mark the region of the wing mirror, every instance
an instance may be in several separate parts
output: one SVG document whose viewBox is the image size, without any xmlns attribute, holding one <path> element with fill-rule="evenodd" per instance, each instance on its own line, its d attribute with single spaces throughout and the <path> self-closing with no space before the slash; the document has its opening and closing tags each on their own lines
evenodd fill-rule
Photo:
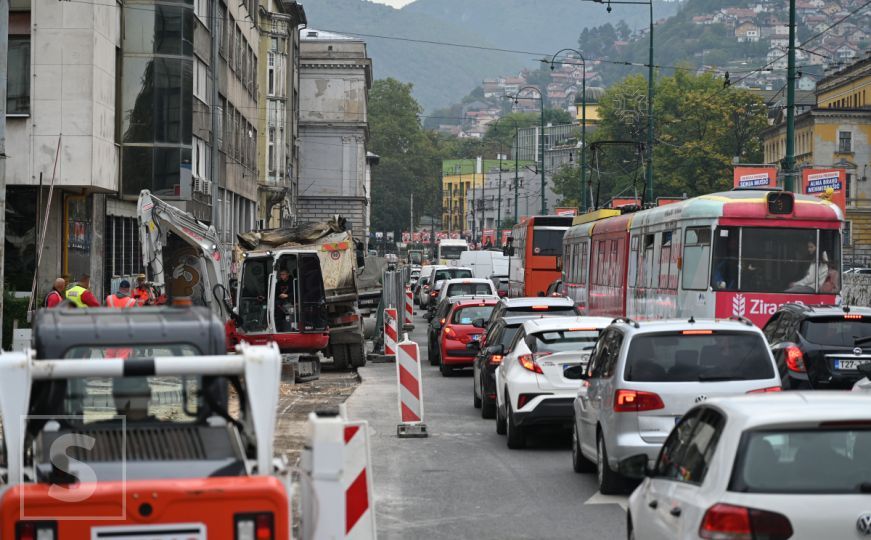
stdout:
<svg viewBox="0 0 871 540">
<path fill-rule="evenodd" d="M 648 456 L 645 454 L 637 454 L 621 460 L 618 464 L 618 472 L 625 477 L 633 479 L 640 480 L 646 477 L 653 477 L 653 472 L 648 465 Z"/>
<path fill-rule="evenodd" d="M 496 345 L 493 345 L 486 348 L 486 353 L 491 356 L 496 355 L 504 355 L 504 345 L 500 344 Z"/>
<path fill-rule="evenodd" d="M 472 323 L 473 327 L 480 328 L 482 329 L 486 327 L 485 320 L 482 318 L 477 318 L 479 319 L 475 319 Z"/>
<path fill-rule="evenodd" d="M 564 370 L 564 378 L 572 380 L 583 380 L 587 379 L 586 366 L 581 364 L 570 367 Z"/>
</svg>

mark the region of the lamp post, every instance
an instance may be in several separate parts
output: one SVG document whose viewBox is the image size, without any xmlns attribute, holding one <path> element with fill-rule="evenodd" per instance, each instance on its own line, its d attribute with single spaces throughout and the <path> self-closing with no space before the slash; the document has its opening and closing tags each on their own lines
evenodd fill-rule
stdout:
<svg viewBox="0 0 871 540">
<path fill-rule="evenodd" d="M 642 5 L 648 5 L 650 17 L 649 26 L 649 49 L 648 72 L 648 101 L 647 108 L 648 120 L 646 177 L 648 200 L 654 201 L 653 188 L 653 156 L 654 134 L 653 100 L 654 96 L 654 48 L 653 35 L 654 29 L 653 6 L 653 0 L 642 1 L 640 0 L 585 0 L 607 5 L 607 10 L 610 14 L 612 10 L 611 4 Z"/>
<path fill-rule="evenodd" d="M 586 177 L 586 68 L 585 59 L 582 53 L 576 49 L 568 48 L 564 48 L 554 54 L 549 62 L 543 59 L 542 62 L 546 62 L 550 64 L 551 70 L 553 70 L 556 59 L 562 52 L 574 52 L 580 58 L 583 72 L 582 81 L 582 122 L 581 144 L 582 144 L 580 164 L 580 184 L 581 196 L 580 203 L 581 205 L 580 212 L 584 212 L 587 207 L 585 183 Z"/>
<path fill-rule="evenodd" d="M 504 146 L 500 137 L 499 173 L 499 177 L 498 192 L 497 196 L 498 200 L 497 211 L 497 230 L 501 231 L 502 226 L 501 217 L 501 207 L 502 201 L 501 197 L 502 177 L 502 157 L 504 154 Z M 515 147 L 515 223 L 517 220 L 517 199 L 518 177 L 518 167 L 517 150 Z M 516 141 L 519 128 L 516 119 L 511 118 L 515 131 L 515 141 Z M 492 126 L 495 132 L 499 124 L 505 117 L 500 117 Z"/>
<path fill-rule="evenodd" d="M 541 206 L 540 210 L 542 215 L 547 215 L 546 192 L 546 186 L 544 160 L 544 155 L 545 151 L 544 144 L 544 102 L 542 90 L 534 86 L 526 86 L 518 90 L 519 91 L 513 97 L 515 105 L 519 99 L 534 99 L 532 98 L 521 97 L 522 93 L 527 90 L 535 90 L 538 94 L 538 98 L 540 102 L 540 161 L 541 183 Z"/>
</svg>

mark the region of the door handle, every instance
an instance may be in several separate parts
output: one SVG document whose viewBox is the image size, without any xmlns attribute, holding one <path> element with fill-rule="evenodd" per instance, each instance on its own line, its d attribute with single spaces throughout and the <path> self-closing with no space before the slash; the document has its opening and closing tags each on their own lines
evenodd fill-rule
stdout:
<svg viewBox="0 0 871 540">
<path fill-rule="evenodd" d="M 656 509 L 658 506 L 658 501 L 656 500 L 651 500 L 648 504 L 648 506 L 652 509 Z"/>
<path fill-rule="evenodd" d="M 679 517 L 680 516 L 682 511 L 681 510 L 679 507 L 675 507 L 671 509 L 669 513 L 673 516 L 675 517 Z"/>
</svg>

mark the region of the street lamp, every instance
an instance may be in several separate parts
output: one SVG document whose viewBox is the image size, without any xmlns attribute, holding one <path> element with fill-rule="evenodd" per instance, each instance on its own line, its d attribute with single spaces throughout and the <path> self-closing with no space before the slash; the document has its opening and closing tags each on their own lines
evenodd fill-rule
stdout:
<svg viewBox="0 0 871 540">
<path fill-rule="evenodd" d="M 554 54 L 549 62 L 543 59 L 542 61 L 550 64 L 551 71 L 553 70 L 556 59 L 561 53 L 570 51 L 575 53 L 580 58 L 583 72 L 582 81 L 582 127 L 581 140 L 582 147 L 581 151 L 580 174 L 581 205 L 580 212 L 584 212 L 587 207 L 585 183 L 586 177 L 586 68 L 585 59 L 582 53 L 576 49 L 568 48 L 564 48 Z"/>
<path fill-rule="evenodd" d="M 641 1 L 643 0 L 585 0 L 607 5 L 607 11 L 609 14 L 612 10 L 611 4 L 642 5 L 648 5 L 650 17 L 649 28 L 648 92 L 648 130 L 646 176 L 647 186 L 646 192 L 650 195 L 648 200 L 654 201 L 653 188 L 653 156 L 654 134 L 653 100 L 654 96 L 654 48 L 653 35 L 654 29 L 653 6 L 653 0 Z"/>
<path fill-rule="evenodd" d="M 534 99 L 520 96 L 525 90 L 535 90 L 538 94 L 538 98 L 540 102 L 540 127 L 541 131 L 540 136 L 540 155 L 541 183 L 541 215 L 547 215 L 546 194 L 546 186 L 544 160 L 544 111 L 545 113 L 543 94 L 541 90 L 534 86 L 526 86 L 518 90 L 518 92 L 513 97 L 514 103 L 517 104 L 519 99 Z"/>
<path fill-rule="evenodd" d="M 501 197 L 502 177 L 502 157 L 504 153 L 504 146 L 500 137 L 499 173 L 498 195 L 497 216 L 497 230 L 501 231 L 502 227 L 501 218 L 501 207 L 502 201 Z M 515 118 L 510 118 L 515 128 L 515 181 L 514 185 L 515 191 L 515 223 L 517 222 L 518 182 L 518 155 L 517 140 L 519 127 Z M 495 132 L 499 124 L 505 117 L 500 117 L 492 126 Z"/>
</svg>

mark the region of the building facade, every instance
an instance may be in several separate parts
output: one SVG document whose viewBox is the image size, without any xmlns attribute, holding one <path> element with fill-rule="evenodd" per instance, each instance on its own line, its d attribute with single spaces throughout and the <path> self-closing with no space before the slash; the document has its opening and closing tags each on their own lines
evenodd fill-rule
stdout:
<svg viewBox="0 0 871 540">
<path fill-rule="evenodd" d="M 259 178 L 258 219 L 260 228 L 272 228 L 294 224 L 298 212 L 296 206 L 299 176 L 299 48 L 300 42 L 299 27 L 307 23 L 303 6 L 295 1 L 283 0 L 261 0 L 258 12 L 260 29 L 258 89 L 259 102 L 266 105 L 266 114 L 258 117 L 258 139 L 257 143 Z"/>
<path fill-rule="evenodd" d="M 368 93 L 372 83 L 371 61 L 368 57 L 365 42 L 355 38 L 312 29 L 302 31 L 300 43 L 300 106 L 299 113 L 300 169 L 298 199 L 299 221 L 304 222 L 322 221 L 339 213 L 347 219 L 356 237 L 362 240 L 368 238 L 368 224 L 370 220 L 370 193 L 368 189 L 369 167 L 373 160 L 367 158 L 366 146 L 368 139 Z"/>
<path fill-rule="evenodd" d="M 255 21 L 257 2 L 131 0 L 122 4 L 14 0 L 11 7 L 7 152 L 8 218 L 7 242 L 13 243 L 6 257 L 6 272 L 14 290 L 28 290 L 39 259 L 39 298 L 45 293 L 56 276 L 67 275 L 73 280 L 90 273 L 94 292 L 100 297 L 113 290 L 119 281 L 143 271 L 136 219 L 136 199 L 143 188 L 209 222 L 212 218 L 212 190 L 218 189 L 219 229 L 226 243 L 254 225 L 257 199 L 256 148 L 258 99 L 256 81 L 259 34 Z M 44 234 L 46 241 L 38 254 L 38 238 Z"/>
<path fill-rule="evenodd" d="M 795 117 L 795 157 L 799 167 L 833 167 L 846 169 L 846 221 L 844 240 L 844 254 L 845 266 L 871 266 L 871 174 L 871 52 L 865 58 L 827 76 L 817 83 L 815 107 Z M 764 156 L 767 163 L 779 164 L 785 157 L 786 145 L 786 132 L 785 119 L 782 115 L 763 135 Z"/>
</svg>

